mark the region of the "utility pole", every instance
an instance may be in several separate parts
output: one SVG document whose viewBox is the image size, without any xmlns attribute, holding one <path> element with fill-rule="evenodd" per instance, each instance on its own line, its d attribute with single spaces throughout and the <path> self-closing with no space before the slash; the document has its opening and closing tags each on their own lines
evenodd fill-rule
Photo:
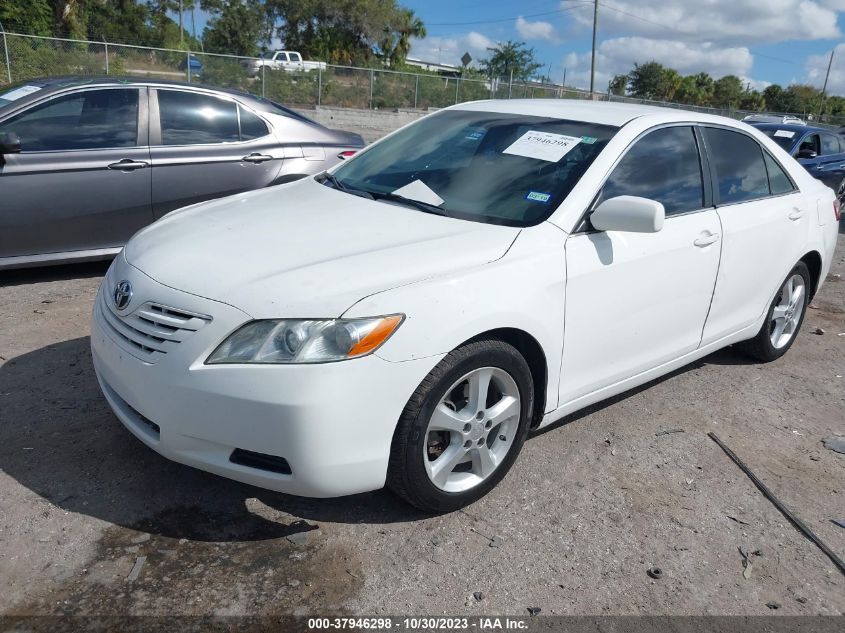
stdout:
<svg viewBox="0 0 845 633">
<path fill-rule="evenodd" d="M 179 19 L 180 41 L 180 48 L 184 48 L 184 41 L 183 18 L 183 0 L 179 0 Z"/>
<path fill-rule="evenodd" d="M 835 50 L 835 46 L 831 52 L 822 91 L 820 104 L 819 109 L 819 114 L 818 116 L 820 121 L 823 112 L 826 98 L 826 89 L 828 82 Z"/>
<path fill-rule="evenodd" d="M 598 0 L 594 0 L 594 16 L 592 38 L 592 47 L 591 70 L 590 89 L 591 97 L 595 96 L 594 95 L 595 70 L 596 50 L 597 19 L 598 15 Z"/>
</svg>

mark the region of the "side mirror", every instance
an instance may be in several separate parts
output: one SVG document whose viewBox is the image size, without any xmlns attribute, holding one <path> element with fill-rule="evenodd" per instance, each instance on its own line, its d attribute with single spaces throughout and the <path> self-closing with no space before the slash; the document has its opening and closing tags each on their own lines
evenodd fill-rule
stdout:
<svg viewBox="0 0 845 633">
<path fill-rule="evenodd" d="M 0 132 L 0 155 L 19 153 L 21 152 L 21 141 L 17 134 L 13 132 Z"/>
<path fill-rule="evenodd" d="M 619 231 L 645 233 L 652 233 L 660 231 L 663 227 L 665 216 L 665 210 L 662 203 L 649 199 L 633 196 L 618 196 L 602 202 L 590 215 L 590 222 L 594 228 L 603 231 Z"/>
<path fill-rule="evenodd" d="M 797 159 L 814 159 L 818 156 L 817 152 L 811 149 L 800 149 L 797 155 Z"/>
</svg>

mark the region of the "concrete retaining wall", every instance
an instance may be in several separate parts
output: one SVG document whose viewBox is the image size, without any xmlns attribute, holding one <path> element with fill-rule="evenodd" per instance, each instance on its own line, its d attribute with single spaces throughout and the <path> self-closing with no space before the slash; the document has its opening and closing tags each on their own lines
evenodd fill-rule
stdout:
<svg viewBox="0 0 845 633">
<path fill-rule="evenodd" d="M 358 133 L 369 143 L 373 142 L 386 134 L 431 112 L 430 110 L 365 110 L 346 108 L 336 108 L 319 106 L 314 109 L 307 109 L 297 108 L 296 110 L 311 119 L 327 127 Z"/>
</svg>

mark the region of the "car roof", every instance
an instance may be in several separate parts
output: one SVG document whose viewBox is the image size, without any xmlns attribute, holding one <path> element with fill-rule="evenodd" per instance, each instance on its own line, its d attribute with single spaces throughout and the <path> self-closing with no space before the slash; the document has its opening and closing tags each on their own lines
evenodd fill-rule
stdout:
<svg viewBox="0 0 845 633">
<path fill-rule="evenodd" d="M 824 132 L 832 134 L 836 134 L 833 130 L 817 127 L 807 125 L 795 124 L 762 123 L 748 122 L 748 124 L 762 130 L 784 130 L 798 132 Z"/>
<path fill-rule="evenodd" d="M 209 85 L 198 82 L 190 82 L 164 79 L 115 76 L 80 76 L 72 75 L 31 79 L 19 82 L 12 86 L 33 85 L 43 88 L 37 92 L 12 102 L 16 105 L 22 105 L 60 91 L 70 88 L 84 86 L 108 86 L 112 85 L 135 86 L 151 86 L 178 87 L 208 90 L 236 97 L 247 102 L 257 110 L 279 114 L 279 108 L 288 116 L 318 127 L 324 126 L 287 107 L 250 93 L 239 90 Z"/>
<path fill-rule="evenodd" d="M 649 116 L 655 123 L 666 122 L 697 122 L 739 125 L 737 120 L 683 109 L 635 104 L 573 99 L 515 99 L 513 100 L 493 100 L 470 102 L 452 106 L 448 109 L 470 110 L 539 116 L 608 125 L 620 127 L 634 119 Z"/>
</svg>

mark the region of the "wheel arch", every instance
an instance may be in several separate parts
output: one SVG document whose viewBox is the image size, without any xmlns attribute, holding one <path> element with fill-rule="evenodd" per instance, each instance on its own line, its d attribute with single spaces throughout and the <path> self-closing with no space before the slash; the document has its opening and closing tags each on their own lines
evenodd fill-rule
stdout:
<svg viewBox="0 0 845 633">
<path fill-rule="evenodd" d="M 821 280 L 822 260 L 820 253 L 814 250 L 804 255 L 800 261 L 806 265 L 811 275 L 811 285 L 810 300 L 814 296 L 819 286 Z"/>
<path fill-rule="evenodd" d="M 474 341 L 495 339 L 508 343 L 518 350 L 526 360 L 531 371 L 535 394 L 531 424 L 532 429 L 537 427 L 543 419 L 546 404 L 548 387 L 548 368 L 547 359 L 542 347 L 535 337 L 523 330 L 516 328 L 504 327 L 486 331 L 462 343 L 458 347 Z"/>
</svg>

